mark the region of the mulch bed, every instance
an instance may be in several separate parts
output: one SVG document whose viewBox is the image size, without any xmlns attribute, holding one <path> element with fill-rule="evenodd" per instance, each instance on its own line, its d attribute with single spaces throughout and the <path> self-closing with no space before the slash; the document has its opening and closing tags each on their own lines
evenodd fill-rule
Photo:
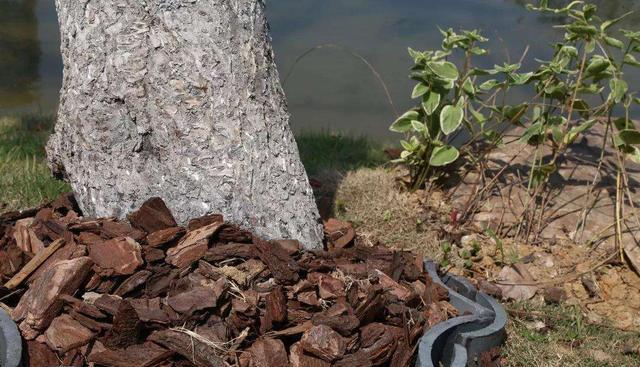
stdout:
<svg viewBox="0 0 640 367">
<path fill-rule="evenodd" d="M 265 241 L 215 215 L 192 219 L 184 228 L 178 225 L 162 200 L 153 197 L 123 222 L 112 218 L 91 219 L 82 217 L 72 196 L 66 195 L 41 208 L 0 216 L 0 285 L 0 306 L 10 311 L 25 341 L 29 366 L 82 366 L 91 363 L 102 366 L 411 366 L 414 360 L 416 344 L 425 331 L 434 325 L 456 315 L 456 311 L 447 301 L 449 295 L 424 272 L 422 258 L 410 253 L 392 251 L 382 246 L 366 246 L 361 244 L 350 224 L 333 219 L 325 222 L 326 251 L 303 251 L 296 240 Z"/>
</svg>

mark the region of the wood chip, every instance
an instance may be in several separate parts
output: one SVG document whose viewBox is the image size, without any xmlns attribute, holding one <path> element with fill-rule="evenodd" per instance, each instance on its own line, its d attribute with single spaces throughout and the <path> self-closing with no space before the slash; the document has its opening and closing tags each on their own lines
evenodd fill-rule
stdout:
<svg viewBox="0 0 640 367">
<path fill-rule="evenodd" d="M 275 278 L 275 279 L 283 284 L 291 284 L 297 282 L 299 278 L 298 272 L 300 269 L 296 262 L 292 260 L 285 250 L 280 247 L 279 245 L 255 238 L 254 243 L 259 257 L 267 266 Z"/>
<path fill-rule="evenodd" d="M 142 330 L 142 325 L 139 317 L 135 309 L 127 300 L 122 300 L 119 305 L 118 310 L 113 319 L 113 326 L 103 341 L 104 344 L 107 348 L 114 349 L 126 348 L 139 342 Z"/>
<path fill-rule="evenodd" d="M 45 332 L 46 342 L 51 349 L 61 353 L 64 353 L 70 350 L 84 345 L 90 342 L 93 338 L 95 334 L 89 329 L 84 326 L 67 314 L 63 314 L 63 315 L 56 317 Z"/>
<path fill-rule="evenodd" d="M 301 339 L 301 345 L 304 351 L 328 362 L 333 362 L 345 355 L 346 349 L 346 343 L 345 339 L 329 327 L 325 325 L 318 325 L 313 327 L 304 333 Z"/>
<path fill-rule="evenodd" d="M 178 226 L 172 214 L 162 199 L 158 197 L 153 197 L 144 202 L 138 210 L 131 213 L 127 216 L 133 227 L 143 230 L 148 233 L 151 233 L 168 228 Z"/>
<path fill-rule="evenodd" d="M 143 263 L 141 247 L 135 240 L 129 237 L 119 237 L 95 245 L 89 246 L 88 251 L 90 256 L 97 265 L 104 269 L 110 270 L 117 274 L 124 275 L 129 275 L 134 273 Z"/>
<path fill-rule="evenodd" d="M 206 339 L 198 339 L 186 333 L 168 329 L 153 332 L 149 337 L 148 340 L 156 343 L 185 357 L 195 365 L 199 367 L 226 367 L 227 365 L 223 358 L 219 357 L 220 350 L 206 342 Z"/>
<path fill-rule="evenodd" d="M 92 352 L 87 361 L 100 365 L 115 367 L 147 367 L 154 366 L 172 356 L 174 352 L 166 349 L 152 342 L 144 342 L 146 343 L 133 345 L 127 348 L 114 350 L 106 349 L 93 353 Z"/>
<path fill-rule="evenodd" d="M 13 320 L 23 320 L 20 326 L 23 337 L 29 340 L 34 339 L 39 333 L 47 328 L 53 319 L 57 316 L 63 305 L 63 301 L 58 297 L 62 294 L 69 295 L 75 293 L 89 276 L 93 262 L 87 256 L 71 260 L 61 261 L 37 278 L 22 298 L 12 313 Z"/>
<path fill-rule="evenodd" d="M 178 243 L 175 247 L 170 248 L 167 252 L 166 261 L 171 264 L 179 268 L 181 268 L 199 260 L 206 254 L 208 247 L 208 239 L 218 231 L 223 224 L 222 222 L 215 222 L 187 233 Z"/>
<path fill-rule="evenodd" d="M 186 232 L 184 228 L 180 227 L 171 227 L 169 228 L 162 229 L 149 234 L 146 238 L 147 246 L 154 247 L 158 247 L 166 245 L 171 244 L 181 238 Z"/>
</svg>

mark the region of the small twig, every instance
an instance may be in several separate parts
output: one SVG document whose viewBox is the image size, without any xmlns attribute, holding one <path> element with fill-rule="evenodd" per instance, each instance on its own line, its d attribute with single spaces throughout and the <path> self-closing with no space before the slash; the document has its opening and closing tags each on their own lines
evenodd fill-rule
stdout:
<svg viewBox="0 0 640 367">
<path fill-rule="evenodd" d="M 5 283 L 4 287 L 10 290 L 14 289 L 18 286 L 27 278 L 43 263 L 61 247 L 66 242 L 62 238 L 55 241 L 43 250 L 37 254 L 16 274 L 8 281 Z"/>
</svg>

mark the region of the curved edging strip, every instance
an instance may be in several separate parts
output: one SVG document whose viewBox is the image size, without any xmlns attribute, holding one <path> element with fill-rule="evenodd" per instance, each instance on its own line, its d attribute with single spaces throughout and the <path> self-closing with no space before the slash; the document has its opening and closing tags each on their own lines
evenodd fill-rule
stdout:
<svg viewBox="0 0 640 367">
<path fill-rule="evenodd" d="M 5 367 L 18 367 L 21 365 L 22 349 L 22 340 L 16 325 L 9 315 L 4 310 L 0 309 L 0 366 Z"/>
<path fill-rule="evenodd" d="M 450 302 L 459 312 L 460 316 L 436 325 L 432 328 L 421 338 L 418 348 L 418 358 L 415 367 L 474 367 L 478 365 L 478 358 L 480 354 L 493 348 L 502 345 L 506 337 L 506 328 L 507 316 L 505 310 L 496 300 L 482 292 L 477 291 L 466 279 L 447 275 L 441 279 L 437 273 L 436 265 L 431 261 L 425 261 L 425 268 L 434 281 L 445 287 L 449 291 Z"/>
</svg>

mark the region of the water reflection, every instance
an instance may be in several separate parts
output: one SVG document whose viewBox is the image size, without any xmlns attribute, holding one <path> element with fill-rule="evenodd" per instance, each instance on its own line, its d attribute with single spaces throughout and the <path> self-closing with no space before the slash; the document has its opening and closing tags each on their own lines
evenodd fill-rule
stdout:
<svg viewBox="0 0 640 367">
<path fill-rule="evenodd" d="M 315 45 L 329 43 L 341 45 L 361 55 L 371 62 L 384 78 L 399 110 L 410 108 L 409 94 L 413 83 L 406 77 L 410 61 L 406 53 L 407 46 L 417 49 L 438 48 L 441 38 L 436 26 L 459 28 L 479 28 L 492 41 L 487 45 L 493 52 L 482 60 L 481 67 L 518 59 L 528 45 L 529 55 L 523 69 L 536 68 L 535 58 L 544 59 L 550 57 L 550 44 L 562 38 L 562 31 L 552 29 L 546 24 L 554 20 L 550 17 L 526 11 L 523 0 L 401 0 L 332 0 L 328 1 L 306 0 L 273 0 L 267 3 L 277 60 L 282 74 L 288 74 L 297 57 Z M 346 129 L 383 138 L 395 137 L 386 130 L 393 117 L 387 105 L 384 92 L 366 66 L 347 53 L 329 49 L 313 53 L 298 63 L 285 86 L 295 129 L 309 129 L 324 126 L 335 129 Z M 614 17 L 633 8 L 638 9 L 637 2 L 630 0 L 601 0 L 602 15 Z M 513 99 L 527 98 L 529 94 L 523 90 L 515 90 L 510 94 Z M 628 18 L 626 24 L 638 24 L 634 18 Z M 629 81 L 636 81 L 638 75 L 634 75 Z"/>
<path fill-rule="evenodd" d="M 35 10 L 36 0 L 25 0 L 21 1 L 0 1 L 0 109 L 30 103 L 37 99 L 38 93 L 34 87 L 38 80 L 38 71 L 41 53 L 38 35 L 38 27 Z"/>
<path fill-rule="evenodd" d="M 561 33 L 550 29 L 551 17 L 527 12 L 524 7 L 528 0 L 267 0 L 267 14 L 270 22 L 278 66 L 283 77 L 291 70 L 297 58 L 314 46 L 327 43 L 339 45 L 364 57 L 375 67 L 385 81 L 391 96 L 399 110 L 408 109 L 412 102 L 408 99 L 412 84 L 406 75 L 410 62 L 405 48 L 427 49 L 439 46 L 441 38 L 436 26 L 447 27 L 479 28 L 492 40 L 489 46 L 493 51 L 480 66 L 491 66 L 509 59 L 517 60 L 528 45 L 530 60 L 549 57 L 549 44 L 561 37 Z M 285 87 L 292 118 L 292 125 L 295 130 L 330 128 L 350 131 L 385 139 L 397 137 L 386 130 L 393 117 L 384 90 L 365 64 L 348 52 L 332 49 L 323 49 L 312 53 L 298 62 Z M 21 110 L 56 109 L 62 67 L 58 48 L 59 37 L 53 0 L 0 0 L 0 115 Z M 596 0 L 603 16 L 614 17 L 629 10 L 640 9 L 638 2 L 631 0 Z M 640 12 L 628 18 L 623 25 L 640 24 Z M 640 73 L 628 76 L 633 85 L 640 81 Z M 514 91 L 512 98 L 523 98 L 527 93 Z M 535 68 L 535 62 L 530 61 L 523 68 Z"/>
</svg>

